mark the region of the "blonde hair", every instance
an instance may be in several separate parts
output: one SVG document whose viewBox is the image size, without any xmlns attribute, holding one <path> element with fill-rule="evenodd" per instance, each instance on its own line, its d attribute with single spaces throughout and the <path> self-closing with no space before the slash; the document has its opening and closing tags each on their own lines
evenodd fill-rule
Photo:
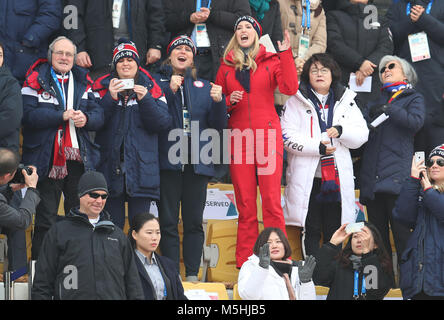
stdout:
<svg viewBox="0 0 444 320">
<path fill-rule="evenodd" d="M 430 178 L 429 172 L 427 169 L 427 176 L 428 176 L 430 183 L 431 181 L 432 188 L 436 190 L 440 193 L 444 193 L 444 183 L 438 184 L 436 184 L 434 180 Z"/>
<path fill-rule="evenodd" d="M 259 39 L 257 34 L 255 31 L 255 38 L 252 46 L 247 55 L 245 61 L 245 55 L 238 43 L 236 38 L 236 34 L 233 35 L 226 48 L 224 54 L 223 59 L 224 63 L 230 66 L 234 66 L 236 70 L 241 70 L 245 68 L 254 70 L 253 72 L 257 69 L 257 65 L 255 61 L 255 57 L 259 51 Z M 227 55 L 233 50 L 233 62 L 227 60 Z"/>
</svg>

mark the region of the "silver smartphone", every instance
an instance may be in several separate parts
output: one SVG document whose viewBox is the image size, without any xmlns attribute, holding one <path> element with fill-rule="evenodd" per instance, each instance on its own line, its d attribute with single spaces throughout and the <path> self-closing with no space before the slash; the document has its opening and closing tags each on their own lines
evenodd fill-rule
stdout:
<svg viewBox="0 0 444 320">
<path fill-rule="evenodd" d="M 121 81 L 121 85 L 122 85 L 124 86 L 119 89 L 133 89 L 134 87 L 134 79 L 118 79 Z"/>
<path fill-rule="evenodd" d="M 421 163 L 420 162 L 425 160 L 425 152 L 423 151 L 417 151 L 419 152 L 415 152 L 415 163 L 417 164 Z"/>
</svg>

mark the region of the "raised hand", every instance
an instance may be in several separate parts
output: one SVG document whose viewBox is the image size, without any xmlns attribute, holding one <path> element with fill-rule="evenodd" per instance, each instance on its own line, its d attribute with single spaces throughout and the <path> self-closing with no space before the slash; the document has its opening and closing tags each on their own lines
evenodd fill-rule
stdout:
<svg viewBox="0 0 444 320">
<path fill-rule="evenodd" d="M 265 269 L 268 269 L 271 261 L 270 256 L 269 243 L 265 243 L 262 247 L 259 248 L 259 266 Z"/>
<path fill-rule="evenodd" d="M 315 257 L 310 255 L 306 259 L 304 264 L 302 267 L 298 267 L 298 272 L 301 283 L 306 283 L 311 281 L 314 270 L 316 265 L 316 261 Z"/>
<path fill-rule="evenodd" d="M 286 29 L 284 32 L 284 38 L 283 42 L 278 41 L 277 40 L 278 48 L 280 52 L 288 50 L 290 47 L 290 38 L 289 31 Z"/>
</svg>

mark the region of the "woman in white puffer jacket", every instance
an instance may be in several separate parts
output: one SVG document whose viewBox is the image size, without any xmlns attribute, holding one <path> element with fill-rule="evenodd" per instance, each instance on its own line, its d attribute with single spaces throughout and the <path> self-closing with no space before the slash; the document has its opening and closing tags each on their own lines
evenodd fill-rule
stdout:
<svg viewBox="0 0 444 320">
<path fill-rule="evenodd" d="M 238 278 L 238 289 L 240 297 L 244 300 L 316 300 L 316 294 L 312 276 L 316 264 L 315 258 L 311 256 L 304 262 L 290 260 L 291 248 L 287 238 L 280 228 L 268 227 L 263 230 L 259 235 L 253 249 L 254 254 L 250 256 L 246 262 L 242 265 Z"/>
<path fill-rule="evenodd" d="M 287 101 L 281 118 L 284 146 L 288 153 L 287 182 L 285 193 L 284 217 L 287 225 L 304 227 L 303 248 L 305 255 L 313 255 L 317 252 L 322 233 L 326 242 L 342 224 L 352 222 L 356 220 L 353 166 L 349 149 L 357 149 L 367 141 L 369 130 L 360 110 L 354 100 L 356 93 L 340 85 L 341 72 L 337 63 L 327 54 L 314 54 L 304 65 L 298 92 Z"/>
</svg>

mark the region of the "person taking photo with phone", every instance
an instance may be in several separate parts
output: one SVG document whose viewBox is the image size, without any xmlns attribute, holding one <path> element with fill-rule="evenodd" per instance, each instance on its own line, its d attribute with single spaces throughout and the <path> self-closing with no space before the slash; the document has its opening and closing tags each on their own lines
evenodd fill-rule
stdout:
<svg viewBox="0 0 444 320">
<path fill-rule="evenodd" d="M 112 72 L 96 80 L 93 89 L 101 98 L 99 103 L 105 114 L 105 125 L 97 134 L 95 142 L 100 145 L 101 158 L 98 168 L 104 175 L 109 184 L 109 197 L 106 207 L 116 225 L 123 229 L 125 222 L 125 202 L 128 202 L 128 214 L 130 225 L 133 216 L 140 212 L 149 212 L 152 200 L 159 200 L 160 193 L 158 143 L 158 133 L 170 126 L 171 117 L 168 113 L 166 101 L 161 89 L 154 80 L 148 71 L 140 67 L 139 53 L 134 43 L 122 38 L 113 50 Z M 125 85 L 129 82 L 129 78 L 135 82 L 132 88 Z"/>
<path fill-rule="evenodd" d="M 444 252 L 441 247 L 444 241 L 444 143 L 433 149 L 426 160 L 417 163 L 414 157 L 411 164 L 411 171 L 410 176 L 401 191 L 393 212 L 394 219 L 408 228 L 413 229 L 405 250 L 400 258 L 400 286 L 404 299 L 444 299 L 444 280 L 443 276 L 444 262 Z"/>
<path fill-rule="evenodd" d="M 347 233 L 347 224 L 342 225 L 331 237 L 330 241 L 324 244 L 315 256 L 317 263 L 313 276 L 313 280 L 316 285 L 326 286 L 330 289 L 326 300 L 382 300 L 393 285 L 392 262 L 388 255 L 381 236 L 379 232 L 374 225 L 368 222 L 364 222 L 364 226 L 357 232 L 353 232 Z M 347 240 L 348 241 L 343 249 L 343 243 Z"/>
</svg>

